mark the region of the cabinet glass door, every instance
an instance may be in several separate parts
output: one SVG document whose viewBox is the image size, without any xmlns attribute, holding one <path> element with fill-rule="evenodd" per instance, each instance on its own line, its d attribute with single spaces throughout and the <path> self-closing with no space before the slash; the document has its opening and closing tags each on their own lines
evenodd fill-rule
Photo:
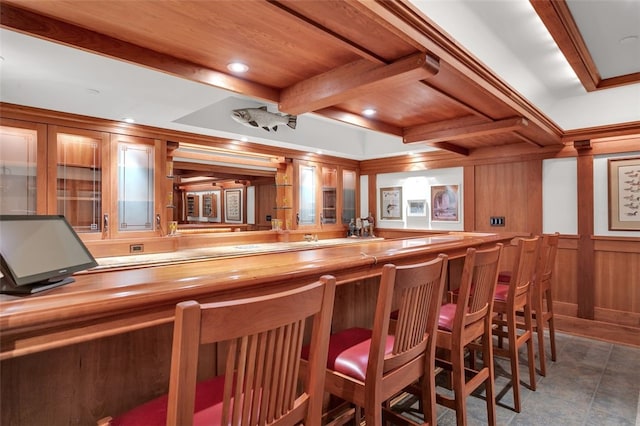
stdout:
<svg viewBox="0 0 640 426">
<path fill-rule="evenodd" d="M 105 175 L 102 165 L 106 163 L 103 153 L 109 154 L 105 146 L 109 140 L 107 134 L 80 130 L 59 128 L 53 130 L 56 143 L 56 168 L 57 172 L 56 187 L 57 213 L 65 216 L 76 232 L 80 234 L 100 234 L 103 230 L 103 199 Z"/>
<path fill-rule="evenodd" d="M 356 218 L 356 172 L 352 170 L 342 170 L 342 190 L 343 194 L 342 207 L 342 224 L 349 224 L 351 220 Z"/>
<path fill-rule="evenodd" d="M 299 206 L 298 221 L 299 225 L 314 225 L 316 222 L 316 167 L 312 165 L 302 165 L 301 163 L 299 170 L 299 177 L 300 181 L 299 192 Z"/>
<path fill-rule="evenodd" d="M 328 167 L 322 166 L 322 203 L 321 222 L 327 224 L 335 224 L 337 220 L 336 212 L 337 208 L 337 196 L 336 192 L 337 184 L 337 169 L 333 167 Z"/>
<path fill-rule="evenodd" d="M 43 200 L 47 198 L 44 189 L 39 195 L 37 189 L 39 182 L 44 188 L 46 185 L 46 177 L 42 175 L 42 183 L 38 178 L 37 174 L 38 166 L 38 131 L 36 126 L 29 128 L 15 127 L 7 125 L 0 125 L 0 214 L 38 214 L 38 196 L 41 195 Z M 39 159 L 45 162 L 46 167 L 46 159 Z"/>
<path fill-rule="evenodd" d="M 154 219 L 154 211 L 155 183 L 154 178 L 155 150 L 154 145 L 129 141 L 121 135 L 117 142 L 117 161 L 118 201 L 117 205 L 118 217 L 117 232 L 150 231 L 155 230 Z"/>
</svg>

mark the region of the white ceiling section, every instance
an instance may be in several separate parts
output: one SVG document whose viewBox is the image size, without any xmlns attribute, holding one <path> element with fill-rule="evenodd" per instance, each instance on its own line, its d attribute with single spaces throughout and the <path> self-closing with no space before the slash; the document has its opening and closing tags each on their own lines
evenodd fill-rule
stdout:
<svg viewBox="0 0 640 426">
<path fill-rule="evenodd" d="M 416 5 L 464 47 L 496 73 L 507 83 L 535 105 L 564 130 L 571 130 L 640 120 L 640 83 L 587 93 L 528 0 L 466 0 L 462 1 L 426 0 L 414 0 Z M 622 9 L 612 7 L 615 2 L 621 5 L 639 2 L 636 0 L 575 0 L 585 9 L 594 13 L 603 7 L 618 10 Z M 608 29 L 625 21 L 635 26 L 635 35 L 640 34 L 640 14 L 606 22 Z M 600 28 L 591 22 L 601 21 L 593 14 L 592 19 L 585 27 L 590 29 L 592 38 L 600 37 L 618 45 L 618 40 L 603 37 Z M 613 47 L 603 44 L 593 47 L 589 44 L 590 52 L 595 58 L 594 49 L 614 51 Z M 636 47 L 632 55 L 636 64 L 640 63 L 640 42 L 636 42 Z M 627 62 L 627 58 L 621 55 L 609 60 L 615 62 Z M 614 12 L 609 12 L 600 18 L 609 18 Z M 640 71 L 639 65 L 633 72 Z"/>
<path fill-rule="evenodd" d="M 567 4 L 587 46 L 602 78 L 609 78 L 621 75 L 631 74 L 640 71 L 640 0 L 616 0 L 616 7 L 612 7 L 612 1 L 600 1 L 568 0 Z"/>
<path fill-rule="evenodd" d="M 289 148 L 314 151 L 360 160 L 403 154 L 415 150 L 419 146 L 403 145 L 401 138 L 335 122 L 310 113 L 301 116 L 295 133 L 283 125 L 274 133 L 239 125 L 230 118 L 230 107 L 241 108 L 265 104 L 215 88 L 2 29 L 0 35 L 0 101 L 115 120 L 132 117 L 140 124 L 201 134 L 239 139 L 246 134 L 250 141 Z M 413 3 L 469 51 L 564 130 L 569 130 L 627 122 L 640 121 L 640 84 L 627 85 L 588 93 L 581 84 L 532 7 L 528 0 L 415 0 Z M 584 37 L 603 78 L 616 73 L 640 70 L 640 2 L 636 0 L 571 0 L 567 3 L 576 14 L 576 22 L 591 29 Z M 614 9 L 638 14 L 629 21 L 613 15 L 611 4 L 619 2 L 622 7 Z M 609 24 L 605 29 L 595 18 L 594 11 Z M 619 32 L 608 34 L 612 21 Z M 269 105 L 270 111 L 276 111 L 276 105 Z"/>
</svg>

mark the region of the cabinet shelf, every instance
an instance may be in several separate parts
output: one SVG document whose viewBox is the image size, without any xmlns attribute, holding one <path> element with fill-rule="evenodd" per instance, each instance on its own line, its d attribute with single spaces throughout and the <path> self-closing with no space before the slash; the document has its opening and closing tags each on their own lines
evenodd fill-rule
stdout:
<svg viewBox="0 0 640 426">
<path fill-rule="evenodd" d="M 64 196 L 60 196 L 56 198 L 60 201 L 96 201 L 100 200 L 100 198 L 94 197 L 84 197 Z"/>
<path fill-rule="evenodd" d="M 289 206 L 282 206 L 280 207 L 274 207 L 274 210 L 289 210 L 293 208 Z"/>
</svg>

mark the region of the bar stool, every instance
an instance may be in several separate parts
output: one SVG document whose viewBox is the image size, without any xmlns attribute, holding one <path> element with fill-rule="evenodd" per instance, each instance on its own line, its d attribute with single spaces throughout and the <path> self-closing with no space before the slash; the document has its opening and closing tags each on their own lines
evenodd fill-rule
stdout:
<svg viewBox="0 0 640 426">
<path fill-rule="evenodd" d="M 531 304 L 531 293 L 530 289 L 534 279 L 541 239 L 537 236 L 529 239 L 519 238 L 517 245 L 517 252 L 508 284 L 498 283 L 495 294 L 493 311 L 496 315 L 493 321 L 494 325 L 493 334 L 498 337 L 498 345 L 494 347 L 494 355 L 509 357 L 511 366 L 511 374 L 510 383 L 513 389 L 514 401 L 514 411 L 521 412 L 520 385 L 518 363 L 519 348 L 526 344 L 528 355 L 528 364 L 530 380 L 529 386 L 531 390 L 536 390 L 535 375 L 535 362 L 534 355 Z M 517 315 L 518 311 L 522 311 L 523 323 L 518 325 Z M 503 340 L 506 336 L 508 343 L 508 347 L 503 349 Z"/>
<path fill-rule="evenodd" d="M 552 283 L 552 277 L 555 266 L 555 262 L 559 241 L 559 233 L 547 234 L 542 236 L 542 242 L 539 253 L 535 279 L 532 289 L 532 317 L 534 322 L 533 327 L 537 334 L 538 344 L 538 356 L 540 368 L 540 374 L 546 377 L 546 357 L 544 331 L 546 322 L 549 332 L 549 336 L 552 361 L 556 361 L 556 354 L 555 331 L 553 304 Z M 502 271 L 499 276 L 499 282 L 508 283 L 511 275 L 509 271 Z"/>
<path fill-rule="evenodd" d="M 498 243 L 494 248 L 484 250 L 468 249 L 466 255 L 456 302 L 444 304 L 441 308 L 438 326 L 436 349 L 436 364 L 450 373 L 453 391 L 453 398 L 439 393 L 435 394 L 437 403 L 456 410 L 457 426 L 467 425 L 466 404 L 466 397 L 483 384 L 485 385 L 488 424 L 496 425 L 496 413 L 494 391 L 494 372 L 492 342 L 492 309 L 503 245 Z M 465 352 L 468 347 L 472 347 L 471 356 L 475 357 L 475 349 L 479 348 L 482 354 L 482 368 L 476 369 L 474 358 L 469 367 L 465 367 Z"/>
<path fill-rule="evenodd" d="M 373 329 L 350 328 L 330 336 L 325 385 L 325 390 L 331 394 L 354 405 L 356 424 L 360 424 L 360 409 L 364 407 L 364 415 L 367 425 L 378 426 L 382 424 L 383 403 L 396 395 L 406 387 L 422 378 L 422 405 L 425 422 L 435 426 L 435 335 L 438 315 L 445 285 L 448 257 L 442 253 L 434 260 L 418 264 L 399 266 L 388 264 L 383 267 L 377 299 Z M 395 334 L 388 333 L 392 301 L 397 301 L 398 307 Z M 394 416 L 390 411 L 384 410 L 390 416 Z"/>
<path fill-rule="evenodd" d="M 109 417 L 98 420 L 98 425 L 171 426 L 210 425 L 290 425 L 302 423 L 317 426 L 321 424 L 324 389 L 324 375 L 335 291 L 335 277 L 323 276 L 319 281 L 291 290 L 258 297 L 204 304 L 193 301 L 180 302 L 176 307 L 170 379 L 168 395 L 161 396 L 114 418 Z M 200 345 L 225 341 L 226 366 L 224 375 L 196 383 Z M 307 319 L 312 319 L 311 352 L 302 387 L 298 386 L 301 348 Z"/>
</svg>

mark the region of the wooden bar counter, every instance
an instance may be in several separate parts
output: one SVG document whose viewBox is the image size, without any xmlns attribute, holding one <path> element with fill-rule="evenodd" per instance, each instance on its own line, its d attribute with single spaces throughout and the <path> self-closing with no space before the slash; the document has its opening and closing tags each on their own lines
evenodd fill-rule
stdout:
<svg viewBox="0 0 640 426">
<path fill-rule="evenodd" d="M 308 245 L 311 249 L 264 253 L 248 257 L 241 254 L 205 260 L 201 259 L 166 265 L 76 274 L 74 283 L 39 294 L 26 297 L 0 296 L 1 366 L 1 423 L 14 425 L 91 424 L 104 415 L 118 413 L 167 390 L 170 358 L 171 325 L 175 303 L 190 299 L 203 302 L 270 292 L 314 281 L 324 274 L 335 275 L 339 284 L 355 283 L 349 286 L 339 286 L 334 313 L 334 329 L 354 323 L 367 324 L 371 306 L 377 291 L 376 282 L 384 263 L 404 264 L 431 259 L 439 253 L 447 253 L 451 258 L 462 257 L 468 247 L 481 247 L 511 240 L 516 235 L 467 233 L 460 232 L 397 240 L 362 240 L 357 243 L 327 247 Z M 216 366 L 200 366 L 201 375 L 212 375 Z"/>
</svg>

